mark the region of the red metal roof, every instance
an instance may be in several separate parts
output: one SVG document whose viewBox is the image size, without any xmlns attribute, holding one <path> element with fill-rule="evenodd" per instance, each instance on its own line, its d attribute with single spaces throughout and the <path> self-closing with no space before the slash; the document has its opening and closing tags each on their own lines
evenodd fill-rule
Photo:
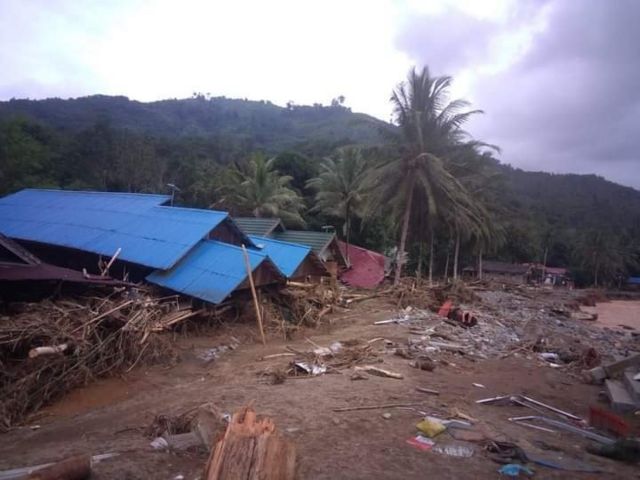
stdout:
<svg viewBox="0 0 640 480">
<path fill-rule="evenodd" d="M 348 253 L 346 242 L 338 241 L 339 247 L 343 255 L 349 259 L 350 267 L 339 275 L 340 280 L 346 284 L 354 287 L 367 288 L 374 288 L 380 284 L 384 279 L 385 273 L 385 256 L 379 253 L 375 252 L 350 244 L 348 246 Z"/>
</svg>

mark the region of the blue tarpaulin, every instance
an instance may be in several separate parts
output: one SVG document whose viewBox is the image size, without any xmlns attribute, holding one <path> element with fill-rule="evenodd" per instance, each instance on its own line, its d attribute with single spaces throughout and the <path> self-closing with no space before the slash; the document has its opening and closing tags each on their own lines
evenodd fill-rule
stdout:
<svg viewBox="0 0 640 480">
<path fill-rule="evenodd" d="M 119 259 L 154 268 L 167 269 L 171 267 L 229 215 L 225 212 L 162 206 L 171 198 L 165 195 L 160 195 L 27 189 L 0 199 L 0 232 L 11 238 L 77 249 L 111 257 L 121 247 Z"/>
<path fill-rule="evenodd" d="M 242 249 L 236 246 L 211 240 L 203 240 L 172 268 L 167 271 L 156 271 L 146 277 L 147 281 L 172 290 L 213 303 L 220 303 L 234 291 L 247 277 L 246 265 Z M 264 262 L 270 262 L 267 256 L 252 249 L 247 249 L 252 272 Z"/>
</svg>

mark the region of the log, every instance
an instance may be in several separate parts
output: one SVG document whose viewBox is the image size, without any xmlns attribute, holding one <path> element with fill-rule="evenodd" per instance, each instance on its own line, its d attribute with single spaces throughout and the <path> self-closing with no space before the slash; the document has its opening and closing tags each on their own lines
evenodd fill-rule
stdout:
<svg viewBox="0 0 640 480">
<path fill-rule="evenodd" d="M 205 480 L 293 480 L 295 475 L 295 465 L 296 457 L 295 446 L 290 442 L 282 437 L 276 430 L 274 422 L 268 418 L 257 420 L 256 413 L 252 408 L 247 406 L 242 408 L 234 414 L 222 439 L 218 441 L 209 458 L 206 470 Z"/>
<path fill-rule="evenodd" d="M 27 476 L 28 480 L 83 480 L 90 477 L 91 471 L 91 457 L 88 455 L 78 455 L 67 459 L 37 471 Z"/>
</svg>

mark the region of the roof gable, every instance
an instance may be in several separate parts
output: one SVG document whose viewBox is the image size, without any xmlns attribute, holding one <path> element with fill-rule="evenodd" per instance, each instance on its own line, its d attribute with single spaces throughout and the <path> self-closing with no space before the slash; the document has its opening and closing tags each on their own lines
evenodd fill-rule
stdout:
<svg viewBox="0 0 640 480">
<path fill-rule="evenodd" d="M 233 220 L 242 231 L 248 235 L 254 235 L 264 237 L 271 235 L 274 232 L 281 232 L 286 230 L 284 226 L 279 218 L 268 218 L 246 217 L 234 217 Z"/>
</svg>

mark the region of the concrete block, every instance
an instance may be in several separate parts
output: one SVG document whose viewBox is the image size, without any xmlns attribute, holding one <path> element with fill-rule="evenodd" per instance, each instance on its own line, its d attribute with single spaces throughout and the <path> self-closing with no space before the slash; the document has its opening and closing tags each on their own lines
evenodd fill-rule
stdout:
<svg viewBox="0 0 640 480">
<path fill-rule="evenodd" d="M 640 405 L 636 404 L 622 381 L 606 379 L 605 383 L 607 395 L 611 403 L 612 410 L 618 413 L 630 413 L 640 409 Z"/>
<path fill-rule="evenodd" d="M 629 393 L 636 404 L 640 404 L 640 381 L 634 379 L 634 377 L 638 372 L 634 370 L 628 370 L 624 372 L 624 373 L 622 378 L 626 388 Z"/>
</svg>

